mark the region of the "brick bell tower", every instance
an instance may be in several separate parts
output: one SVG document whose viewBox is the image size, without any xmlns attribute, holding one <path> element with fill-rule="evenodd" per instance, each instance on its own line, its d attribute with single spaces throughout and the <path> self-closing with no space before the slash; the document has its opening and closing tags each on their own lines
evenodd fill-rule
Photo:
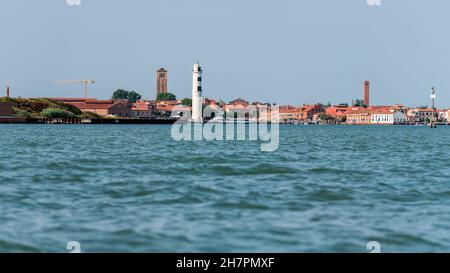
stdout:
<svg viewBox="0 0 450 273">
<path fill-rule="evenodd" d="M 369 107 L 370 105 L 370 81 L 365 81 L 364 84 L 364 103 L 366 107 Z"/>
<path fill-rule="evenodd" d="M 156 91 L 157 91 L 156 95 L 158 98 L 159 94 L 166 93 L 168 92 L 168 71 L 163 68 L 162 68 L 157 71 L 157 84 Z"/>
</svg>

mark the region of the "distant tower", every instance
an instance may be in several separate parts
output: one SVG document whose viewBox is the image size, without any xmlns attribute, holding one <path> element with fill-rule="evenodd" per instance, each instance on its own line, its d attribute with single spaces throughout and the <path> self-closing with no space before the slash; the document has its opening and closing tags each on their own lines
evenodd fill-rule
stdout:
<svg viewBox="0 0 450 273">
<path fill-rule="evenodd" d="M 432 103 L 432 116 L 430 120 L 429 126 L 432 128 L 437 128 L 437 123 L 438 117 L 436 111 L 435 103 L 436 97 L 436 91 L 434 87 L 433 86 L 431 95 Z"/>
<path fill-rule="evenodd" d="M 168 91 L 168 71 L 163 68 L 162 68 L 157 71 L 157 97 L 162 93 L 167 93 Z"/>
<path fill-rule="evenodd" d="M 202 69 L 201 65 L 197 62 L 198 63 L 194 64 L 193 71 L 193 80 L 192 101 L 192 118 L 193 122 L 203 122 L 202 108 L 203 104 L 202 91 Z"/>
<path fill-rule="evenodd" d="M 6 97 L 9 98 L 10 96 L 10 88 L 11 87 L 7 86 L 6 91 Z"/>
<path fill-rule="evenodd" d="M 370 105 L 370 81 L 365 81 L 364 84 L 364 103 L 368 108 Z"/>
<path fill-rule="evenodd" d="M 436 91 L 434 87 L 432 89 L 431 97 L 430 95 L 432 102 L 432 107 L 433 111 L 434 111 L 436 107 L 435 106 L 435 101 L 437 96 L 436 95 Z"/>
</svg>

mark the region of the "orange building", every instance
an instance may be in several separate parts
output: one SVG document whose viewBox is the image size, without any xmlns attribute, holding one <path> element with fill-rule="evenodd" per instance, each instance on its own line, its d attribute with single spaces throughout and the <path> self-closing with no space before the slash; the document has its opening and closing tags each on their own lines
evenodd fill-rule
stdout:
<svg viewBox="0 0 450 273">
<path fill-rule="evenodd" d="M 323 112 L 324 110 L 323 106 L 319 105 L 304 105 L 298 109 L 299 115 L 298 113 L 298 118 L 303 121 L 306 122 L 312 122 L 315 114 L 317 114 Z"/>
<path fill-rule="evenodd" d="M 338 106 L 333 106 L 326 108 L 325 113 L 330 116 L 336 118 L 342 118 L 349 109 L 350 111 L 352 107 L 350 107 L 342 105 L 336 105 Z"/>
<path fill-rule="evenodd" d="M 371 124 L 371 114 L 369 110 L 365 109 L 362 109 L 358 110 L 351 110 L 347 112 L 346 111 L 347 120 L 347 124 L 353 124 L 362 125 Z"/>
<path fill-rule="evenodd" d="M 407 124 L 407 117 L 403 112 L 394 110 L 393 107 L 378 106 L 374 106 L 367 109 L 363 109 L 350 111 L 346 113 L 347 117 L 347 124 L 366 125 L 370 124 L 381 125 Z"/>
<path fill-rule="evenodd" d="M 299 108 L 289 105 L 287 106 L 280 106 L 279 109 L 278 114 L 278 118 L 280 123 L 293 123 L 298 122 L 300 114 L 299 109 Z"/>
<path fill-rule="evenodd" d="M 154 101 L 136 101 L 138 102 L 132 104 L 131 107 L 131 114 L 133 117 L 142 118 L 150 118 L 154 117 L 155 112 L 156 108 L 156 102 Z"/>
</svg>

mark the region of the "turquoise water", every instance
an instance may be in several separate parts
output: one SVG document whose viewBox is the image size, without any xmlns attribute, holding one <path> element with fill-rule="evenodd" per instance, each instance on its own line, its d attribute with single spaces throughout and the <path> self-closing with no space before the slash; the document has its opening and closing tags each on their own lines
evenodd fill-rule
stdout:
<svg viewBox="0 0 450 273">
<path fill-rule="evenodd" d="M 368 241 L 379 241 L 383 252 L 450 252 L 450 127 L 442 127 L 434 130 L 424 127 L 280 126 L 280 149 L 273 153 L 262 153 L 258 142 L 176 142 L 171 139 L 170 126 L 130 125 L 0 125 L 0 252 L 68 252 L 65 247 L 69 241 L 79 241 L 83 252 L 364 252 Z"/>
</svg>

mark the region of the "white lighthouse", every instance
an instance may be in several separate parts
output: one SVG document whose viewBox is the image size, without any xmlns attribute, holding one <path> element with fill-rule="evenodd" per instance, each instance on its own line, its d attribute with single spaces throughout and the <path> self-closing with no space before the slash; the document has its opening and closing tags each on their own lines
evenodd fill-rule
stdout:
<svg viewBox="0 0 450 273">
<path fill-rule="evenodd" d="M 202 105 L 203 107 L 202 88 L 202 68 L 198 61 L 195 65 L 194 63 L 193 72 L 193 80 L 192 101 L 192 121 L 195 122 L 203 122 Z"/>
</svg>

